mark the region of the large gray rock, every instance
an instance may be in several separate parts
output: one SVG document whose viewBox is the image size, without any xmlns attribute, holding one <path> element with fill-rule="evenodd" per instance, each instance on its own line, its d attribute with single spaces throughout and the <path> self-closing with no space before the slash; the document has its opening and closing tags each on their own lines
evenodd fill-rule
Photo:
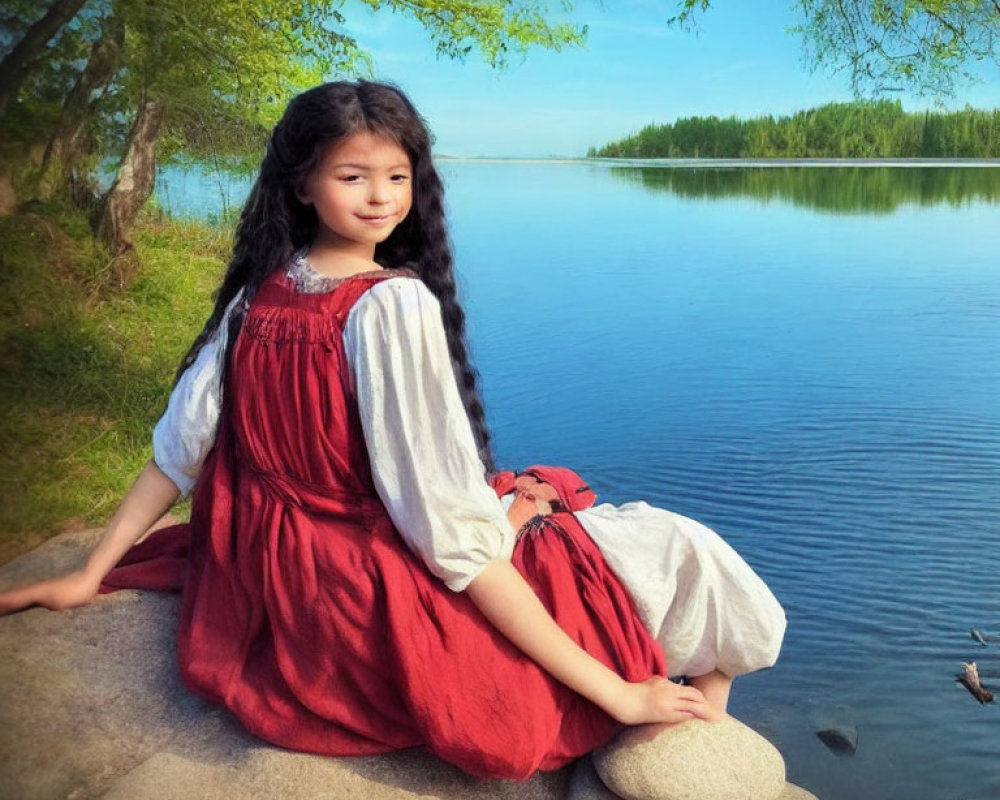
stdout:
<svg viewBox="0 0 1000 800">
<path fill-rule="evenodd" d="M 616 794 L 606 787 L 595 769 L 592 758 L 588 756 L 580 759 L 575 763 L 572 772 L 567 800 L 622 800 L 621 796 Z M 775 800 L 818 800 L 814 795 L 802 788 L 790 783 L 785 783 L 783 789 Z M 715 800 L 716 794 L 705 794 L 699 796 L 699 800 Z"/>
<path fill-rule="evenodd" d="M 731 717 L 715 723 L 694 719 L 674 726 L 648 725 L 626 729 L 608 744 L 593 754 L 595 768 L 605 785 L 625 800 L 777 800 L 785 788 L 785 766 L 780 754 L 772 744 L 748 727 Z"/>
<path fill-rule="evenodd" d="M 32 609 L 0 620 L 0 798 L 16 800 L 258 800 L 412 800 L 416 798 L 459 798 L 471 800 L 562 800 L 567 797 L 571 770 L 537 775 L 528 782 L 478 781 L 418 749 L 366 758 L 327 758 L 281 750 L 250 736 L 228 712 L 187 692 L 176 667 L 174 637 L 178 598 L 154 593 L 125 591 L 101 597 L 84 608 L 61 612 Z M 691 722 L 648 740 L 654 725 L 625 731 L 597 755 L 603 783 L 585 758 L 573 778 L 572 800 L 600 800 L 664 798 L 773 800 L 784 784 L 783 762 L 766 741 L 733 720 L 703 729 Z M 0 589 L 58 574 L 81 565 L 101 531 L 95 530 L 60 535 L 0 569 Z M 754 774 L 759 786 L 770 785 L 759 776 L 776 777 L 780 768 L 780 783 L 772 794 L 733 794 L 726 788 L 733 775 Z M 679 794 L 677 787 L 690 785 L 702 794 Z M 807 800 L 807 794 L 782 796 L 782 800 Z M 661 779 L 672 794 L 662 793 Z"/>
<path fill-rule="evenodd" d="M 407 751 L 385 756 L 357 758 L 325 758 L 287 751 L 266 744 L 246 733 L 229 713 L 192 695 L 183 686 L 176 666 L 174 636 L 178 598 L 154 593 L 126 591 L 101 597 L 84 608 L 61 612 L 32 609 L 0 620 L 0 798 L 15 800 L 146 800 L 250 800 L 256 798 L 271 800 L 398 800 L 417 798 L 468 798 L 475 800 L 563 800 L 569 780 L 568 770 L 536 776 L 528 782 L 478 781 L 422 751 Z M 60 573 L 81 564 L 100 531 L 62 535 L 0 569 L 0 588 Z"/>
</svg>

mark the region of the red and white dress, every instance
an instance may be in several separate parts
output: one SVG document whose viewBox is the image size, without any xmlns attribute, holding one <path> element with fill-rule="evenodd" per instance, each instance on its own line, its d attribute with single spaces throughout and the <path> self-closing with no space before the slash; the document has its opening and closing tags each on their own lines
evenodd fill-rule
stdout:
<svg viewBox="0 0 1000 800">
<path fill-rule="evenodd" d="M 107 587 L 183 588 L 178 638 L 181 673 L 192 691 L 227 706 L 257 736 L 292 749 L 332 755 L 367 754 L 420 745 L 476 776 L 527 778 L 537 769 L 555 769 L 606 741 L 619 726 L 606 713 L 553 679 L 516 649 L 484 619 L 462 591 L 490 560 L 510 557 L 563 629 L 594 656 L 630 681 L 666 673 L 662 650 L 643 626 L 631 598 L 579 525 L 516 541 L 498 499 L 486 482 L 452 372 L 437 301 L 420 281 L 408 273 L 386 270 L 341 280 L 319 292 L 304 292 L 294 273 L 273 273 L 250 304 L 226 369 L 220 403 L 220 354 L 225 352 L 225 324 L 182 377 L 154 434 L 154 459 L 185 493 L 193 486 L 192 522 L 156 533 L 131 551 L 106 581 Z"/>
</svg>

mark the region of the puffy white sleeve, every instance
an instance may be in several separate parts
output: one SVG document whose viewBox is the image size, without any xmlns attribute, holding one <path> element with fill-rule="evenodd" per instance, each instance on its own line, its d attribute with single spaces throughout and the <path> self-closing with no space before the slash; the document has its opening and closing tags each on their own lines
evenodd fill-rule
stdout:
<svg viewBox="0 0 1000 800">
<path fill-rule="evenodd" d="M 153 430 L 153 461 L 174 483 L 185 498 L 192 491 L 205 458 L 214 443 L 222 400 L 222 378 L 230 318 L 242 299 L 242 290 L 228 305 L 221 323 L 199 352 L 194 362 L 187 367 L 172 391 L 166 410 Z"/>
<path fill-rule="evenodd" d="M 344 333 L 345 350 L 350 364 L 376 489 L 393 522 L 408 545 L 450 589 L 462 592 L 490 560 L 511 557 L 515 536 L 496 495 L 487 482 L 453 372 L 437 300 L 419 279 L 391 278 L 376 284 L 359 299 L 347 317 Z"/>
</svg>

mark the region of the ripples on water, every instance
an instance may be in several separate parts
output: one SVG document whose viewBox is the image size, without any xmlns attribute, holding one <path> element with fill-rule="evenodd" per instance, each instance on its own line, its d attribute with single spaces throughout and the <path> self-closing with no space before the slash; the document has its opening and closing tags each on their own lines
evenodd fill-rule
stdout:
<svg viewBox="0 0 1000 800">
<path fill-rule="evenodd" d="M 645 499 L 700 519 L 720 531 L 769 582 L 789 613 L 787 641 L 778 667 L 737 681 L 732 710 L 768 734 L 785 753 L 791 777 L 827 800 L 863 798 L 1000 798 L 1000 707 L 979 705 L 953 678 L 971 658 L 1000 685 L 1000 645 L 982 648 L 968 635 L 972 626 L 1000 635 L 1000 373 L 1000 272 L 994 252 L 1000 169 L 977 174 L 973 196 L 964 202 L 953 193 L 935 203 L 906 193 L 924 182 L 910 172 L 897 192 L 889 170 L 878 179 L 894 201 L 845 210 L 841 198 L 808 198 L 808 187 L 837 186 L 836 177 L 799 182 L 784 192 L 767 177 L 767 199 L 731 190 L 754 180 L 728 178 L 721 192 L 666 192 L 656 178 L 626 180 L 605 170 L 576 166 L 446 164 L 458 251 L 470 300 L 470 323 L 501 463 L 511 467 L 542 460 L 576 465 L 605 500 Z M 860 746 L 853 758 L 836 758 L 813 732 L 843 722 L 857 726 Z M 963 177 L 939 175 L 933 183 L 956 187 Z"/>
<path fill-rule="evenodd" d="M 981 707 L 954 680 L 962 661 L 976 659 L 985 681 L 1000 691 L 1000 643 L 984 649 L 969 637 L 970 627 L 1000 635 L 1000 273 L 995 252 L 1000 220 L 1000 170 L 782 170 L 695 174 L 558 164 L 444 163 L 455 241 L 469 313 L 470 335 L 502 466 L 560 462 L 577 467 L 606 501 L 644 499 L 702 520 L 723 534 L 766 579 L 786 608 L 790 626 L 778 666 L 737 681 L 731 710 L 779 744 L 791 777 L 825 800 L 998 800 L 1000 796 L 1000 703 Z M 813 734 L 836 723 L 857 726 L 860 747 L 853 758 L 836 758 Z"/>
</svg>

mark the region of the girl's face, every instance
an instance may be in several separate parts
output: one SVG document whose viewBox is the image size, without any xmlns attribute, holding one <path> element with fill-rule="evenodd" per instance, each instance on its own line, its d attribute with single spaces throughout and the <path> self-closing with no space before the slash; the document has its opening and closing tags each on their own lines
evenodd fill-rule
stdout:
<svg viewBox="0 0 1000 800">
<path fill-rule="evenodd" d="M 407 152 L 391 139 L 366 132 L 359 132 L 329 146 L 318 164 L 295 191 L 301 203 L 314 206 L 318 219 L 318 230 L 313 245 L 372 260 L 376 244 L 385 240 L 408 213 L 412 204 L 412 168 Z"/>
<path fill-rule="evenodd" d="M 522 495 L 533 501 L 541 501 L 550 504 L 559 502 L 558 492 L 550 484 L 543 482 L 532 474 L 522 473 L 515 478 L 515 490 L 518 495 Z"/>
</svg>

